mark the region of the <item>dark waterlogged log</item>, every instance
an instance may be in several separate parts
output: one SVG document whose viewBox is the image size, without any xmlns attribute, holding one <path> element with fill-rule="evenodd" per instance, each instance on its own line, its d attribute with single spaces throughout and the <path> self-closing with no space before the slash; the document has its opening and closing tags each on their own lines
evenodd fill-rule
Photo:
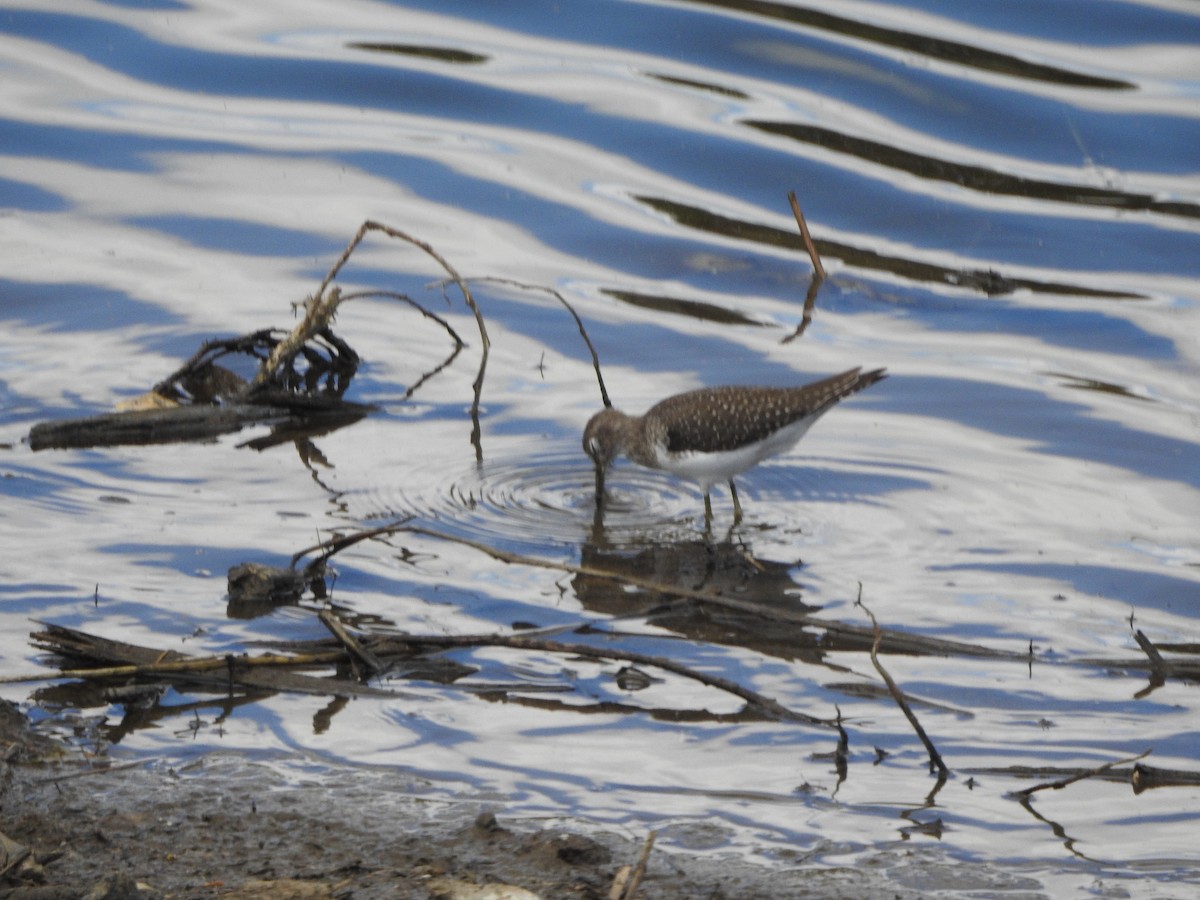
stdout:
<svg viewBox="0 0 1200 900">
<path fill-rule="evenodd" d="M 101 446 L 140 445 L 208 440 L 239 430 L 248 424 L 286 416 L 286 411 L 259 407 L 225 407 L 187 406 L 174 408 L 110 413 L 89 417 L 41 423 L 33 427 L 29 436 L 30 447 L 36 451 L 50 449 L 85 448 Z"/>
<path fill-rule="evenodd" d="M 293 439 L 298 431 L 323 432 L 350 424 L 366 416 L 373 407 L 339 400 L 313 402 L 313 398 L 296 398 L 295 402 L 283 405 L 276 400 L 268 403 L 240 403 L 222 406 L 194 405 L 158 409 L 108 413 L 89 417 L 41 423 L 33 427 L 29 436 L 31 450 L 40 450 L 211 441 L 249 426 L 262 425 L 287 429 Z"/>
</svg>

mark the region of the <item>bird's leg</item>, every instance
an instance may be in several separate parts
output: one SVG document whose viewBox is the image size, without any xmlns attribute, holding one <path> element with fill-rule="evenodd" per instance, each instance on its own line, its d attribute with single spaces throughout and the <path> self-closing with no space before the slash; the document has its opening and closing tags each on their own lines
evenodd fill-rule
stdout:
<svg viewBox="0 0 1200 900">
<path fill-rule="evenodd" d="M 706 490 L 704 499 L 705 505 L 705 526 L 706 532 L 711 530 L 712 514 L 712 509 L 710 495 Z"/>
<path fill-rule="evenodd" d="M 734 525 L 740 524 L 742 520 L 742 511 L 734 482 L 731 478 L 728 482 L 734 507 Z"/>
</svg>

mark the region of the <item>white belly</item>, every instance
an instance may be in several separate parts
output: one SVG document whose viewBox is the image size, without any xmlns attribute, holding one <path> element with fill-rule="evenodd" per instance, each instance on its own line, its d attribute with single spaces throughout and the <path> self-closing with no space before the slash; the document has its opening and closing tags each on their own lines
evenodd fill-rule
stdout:
<svg viewBox="0 0 1200 900">
<path fill-rule="evenodd" d="M 671 456 L 665 453 L 659 453 L 657 461 L 660 468 L 682 477 L 697 481 L 706 493 L 712 485 L 729 480 L 771 456 L 784 452 L 794 446 L 807 431 L 816 418 L 800 420 L 776 432 L 764 441 L 743 446 L 732 450 L 709 453 L 681 453 Z"/>
</svg>

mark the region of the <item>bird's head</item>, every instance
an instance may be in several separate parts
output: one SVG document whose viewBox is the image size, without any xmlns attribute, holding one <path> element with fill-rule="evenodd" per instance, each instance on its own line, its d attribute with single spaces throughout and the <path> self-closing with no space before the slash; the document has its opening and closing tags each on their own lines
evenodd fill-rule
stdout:
<svg viewBox="0 0 1200 900">
<path fill-rule="evenodd" d="M 628 420 L 624 414 L 612 408 L 607 408 L 594 415 L 587 424 L 584 431 L 582 444 L 585 452 L 594 462 L 599 472 L 605 470 L 613 459 L 624 451 L 624 437 L 625 425 Z"/>
</svg>

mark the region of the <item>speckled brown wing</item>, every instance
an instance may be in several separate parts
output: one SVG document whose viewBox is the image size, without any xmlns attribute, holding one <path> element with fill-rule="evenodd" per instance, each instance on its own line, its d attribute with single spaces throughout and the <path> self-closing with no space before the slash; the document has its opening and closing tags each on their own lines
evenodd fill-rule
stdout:
<svg viewBox="0 0 1200 900">
<path fill-rule="evenodd" d="M 779 388 L 732 386 L 702 389 L 674 396 L 658 403 L 645 417 L 663 425 L 667 452 L 714 452 L 733 449 L 762 440 L 778 430 L 802 418 L 819 416 L 843 398 L 885 377 L 882 369 L 860 375 L 860 369 L 855 369 L 798 388 Z"/>
</svg>

